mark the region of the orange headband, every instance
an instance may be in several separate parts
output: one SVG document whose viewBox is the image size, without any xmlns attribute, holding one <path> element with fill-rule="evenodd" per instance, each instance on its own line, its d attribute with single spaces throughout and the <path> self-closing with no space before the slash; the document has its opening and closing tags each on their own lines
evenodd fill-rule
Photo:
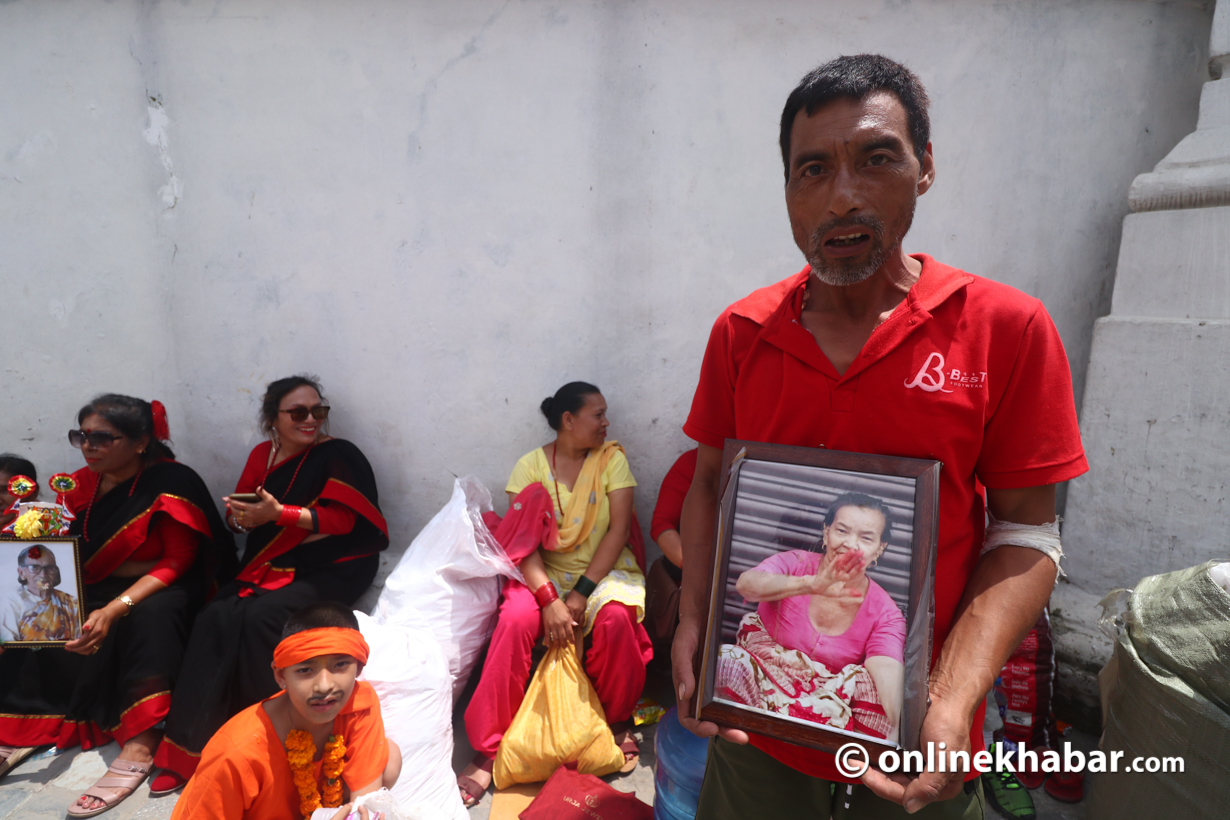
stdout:
<svg viewBox="0 0 1230 820">
<path fill-rule="evenodd" d="M 325 655 L 343 654 L 352 656 L 365 665 L 371 650 L 362 635 L 357 629 L 329 627 L 306 630 L 292 635 L 282 640 L 274 650 L 273 661 L 275 667 L 283 669 L 314 657 Z"/>
</svg>

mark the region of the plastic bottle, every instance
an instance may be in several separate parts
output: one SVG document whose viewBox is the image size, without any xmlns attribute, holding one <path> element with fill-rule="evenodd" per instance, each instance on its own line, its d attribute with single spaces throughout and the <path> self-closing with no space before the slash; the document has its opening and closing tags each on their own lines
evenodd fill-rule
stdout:
<svg viewBox="0 0 1230 820">
<path fill-rule="evenodd" d="M 676 707 L 671 707 L 659 723 L 655 737 L 655 752 L 657 760 L 655 779 L 654 820 L 694 820 L 705 768 L 708 741 L 695 735 L 680 725 Z"/>
</svg>

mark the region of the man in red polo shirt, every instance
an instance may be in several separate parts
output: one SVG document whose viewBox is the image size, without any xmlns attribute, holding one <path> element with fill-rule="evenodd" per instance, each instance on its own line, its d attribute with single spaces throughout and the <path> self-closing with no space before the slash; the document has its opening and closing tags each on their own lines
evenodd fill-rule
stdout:
<svg viewBox="0 0 1230 820">
<path fill-rule="evenodd" d="M 917 199 L 935 180 L 925 91 L 910 70 L 882 56 L 863 55 L 835 60 L 809 73 L 789 97 L 780 123 L 786 202 L 794 238 L 809 264 L 801 272 L 738 301 L 718 317 L 711 334 L 685 432 L 699 443 L 696 473 L 685 503 L 681 530 L 685 555 L 681 618 L 672 654 L 682 716 L 694 688 L 693 668 L 705 606 L 703 576 L 709 564 L 723 441 L 732 438 L 935 460 L 942 462 L 935 604 L 935 651 L 929 682 L 930 702 L 920 738 L 951 750 L 980 751 L 983 702 L 1005 660 L 1037 619 L 1054 585 L 1060 551 L 1054 506 L 1055 484 L 1087 471 L 1078 431 L 1068 362 L 1058 335 L 1041 302 L 1018 291 L 902 249 Z M 873 769 L 856 782 L 839 774 L 832 755 L 727 729 L 685 717 L 686 726 L 713 741 L 697 818 L 902 817 L 921 810 L 924 817 L 982 817 L 982 799 L 976 772 L 888 776 Z"/>
</svg>

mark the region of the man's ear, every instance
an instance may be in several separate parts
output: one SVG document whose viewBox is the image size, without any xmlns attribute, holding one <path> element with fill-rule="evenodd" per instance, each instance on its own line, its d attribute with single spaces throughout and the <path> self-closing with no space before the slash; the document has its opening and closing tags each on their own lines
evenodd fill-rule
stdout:
<svg viewBox="0 0 1230 820">
<path fill-rule="evenodd" d="M 920 162 L 919 180 L 917 186 L 917 195 L 921 196 L 927 192 L 934 182 L 936 173 L 932 149 L 932 144 L 928 142 L 924 150 L 924 154 Z"/>
<path fill-rule="evenodd" d="M 271 661 L 271 666 L 275 680 L 281 690 L 286 690 L 286 680 L 284 670 L 278 667 Z"/>
</svg>

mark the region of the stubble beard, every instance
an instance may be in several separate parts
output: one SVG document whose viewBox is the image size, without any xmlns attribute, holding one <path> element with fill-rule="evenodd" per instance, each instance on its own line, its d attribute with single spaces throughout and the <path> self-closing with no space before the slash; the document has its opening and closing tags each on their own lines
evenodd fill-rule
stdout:
<svg viewBox="0 0 1230 820">
<path fill-rule="evenodd" d="M 809 252 L 806 256 L 812 274 L 829 286 L 846 287 L 870 279 L 899 248 L 912 223 L 915 206 L 913 201 L 904 218 L 891 228 L 887 233 L 891 234 L 886 241 L 886 227 L 882 221 L 872 216 L 857 216 L 846 219 L 833 220 L 818 227 L 812 234 Z M 825 236 L 835 229 L 856 226 L 865 228 L 871 236 L 871 254 L 864 260 L 849 259 L 827 260 L 822 253 L 822 243 Z"/>
</svg>

